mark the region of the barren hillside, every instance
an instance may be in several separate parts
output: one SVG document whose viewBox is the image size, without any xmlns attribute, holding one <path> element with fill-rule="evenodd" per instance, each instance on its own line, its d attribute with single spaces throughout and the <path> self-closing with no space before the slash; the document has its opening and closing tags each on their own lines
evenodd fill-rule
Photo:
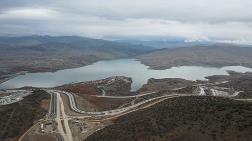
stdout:
<svg viewBox="0 0 252 141">
<path fill-rule="evenodd" d="M 186 48 L 188 47 L 169 49 L 165 49 L 154 52 L 147 54 L 141 55 L 137 58 L 144 64 L 150 66 L 150 68 L 155 69 L 166 69 L 171 67 L 180 66 L 190 65 L 203 66 L 212 66 L 216 67 L 229 66 L 235 66 L 240 65 L 248 67 L 252 67 L 252 48 L 250 47 L 240 47 L 232 45 L 224 44 L 220 44 L 222 45 L 201 46 Z"/>
</svg>

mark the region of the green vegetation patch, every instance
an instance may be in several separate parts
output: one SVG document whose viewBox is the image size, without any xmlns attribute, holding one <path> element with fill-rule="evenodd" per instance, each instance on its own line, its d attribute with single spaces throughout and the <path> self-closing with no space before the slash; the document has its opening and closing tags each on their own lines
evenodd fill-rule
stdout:
<svg viewBox="0 0 252 141">
<path fill-rule="evenodd" d="M 206 97 L 180 97 L 166 100 L 150 108 L 138 111 L 117 119 L 114 124 L 107 127 L 102 130 L 100 130 L 87 138 L 87 141 L 158 141 L 163 141 L 167 140 L 176 141 L 210 141 L 214 140 L 225 141 L 239 140 L 248 141 L 252 139 L 252 104 L 218 97 Z"/>
</svg>

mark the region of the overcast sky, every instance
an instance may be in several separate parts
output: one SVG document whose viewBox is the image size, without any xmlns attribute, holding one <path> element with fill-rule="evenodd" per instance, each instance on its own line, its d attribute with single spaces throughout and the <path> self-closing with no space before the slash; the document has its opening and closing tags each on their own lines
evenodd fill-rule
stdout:
<svg viewBox="0 0 252 141">
<path fill-rule="evenodd" d="M 200 40 L 229 42 L 242 43 L 248 43 L 252 44 L 252 0 L 0 0 L 0 35 L 28 35 L 32 34 L 51 35 L 77 35 L 97 38 L 112 39 L 122 39 L 127 38 L 134 39 L 149 39 L 153 38 L 158 39 L 164 39 L 174 37 L 184 38 L 188 41 Z"/>
</svg>

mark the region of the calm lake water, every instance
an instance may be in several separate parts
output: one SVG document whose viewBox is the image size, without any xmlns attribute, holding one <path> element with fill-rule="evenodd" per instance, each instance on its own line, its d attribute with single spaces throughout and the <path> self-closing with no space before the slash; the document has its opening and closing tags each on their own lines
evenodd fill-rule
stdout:
<svg viewBox="0 0 252 141">
<path fill-rule="evenodd" d="M 142 65 L 139 61 L 132 59 L 119 59 L 121 60 L 100 61 L 91 65 L 78 68 L 61 70 L 53 73 L 49 72 L 37 73 L 28 73 L 24 75 L 21 75 L 10 80 L 0 84 L 0 89 L 4 89 L 17 88 L 25 86 L 44 87 L 52 87 L 73 82 L 77 82 L 93 80 L 101 79 L 106 78 L 112 76 L 124 76 L 131 77 L 133 80 L 132 90 L 136 90 L 140 88 L 144 84 L 146 83 L 149 78 L 182 78 L 190 80 L 205 80 L 204 76 L 217 75 L 228 75 L 227 70 L 231 70 L 239 72 L 245 72 L 249 71 L 252 72 L 252 69 L 240 66 L 231 66 L 219 68 L 209 67 L 192 66 L 188 66 L 174 67 L 169 69 L 163 70 L 154 70 L 148 69 L 148 66 Z"/>
</svg>

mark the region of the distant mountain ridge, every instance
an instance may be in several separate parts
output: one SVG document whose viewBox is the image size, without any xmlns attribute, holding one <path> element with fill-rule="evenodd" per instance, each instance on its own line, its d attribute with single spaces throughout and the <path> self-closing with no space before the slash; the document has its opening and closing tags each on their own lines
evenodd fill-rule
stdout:
<svg viewBox="0 0 252 141">
<path fill-rule="evenodd" d="M 219 42 L 209 41 L 187 41 L 186 39 L 180 38 L 173 38 L 169 39 L 169 38 L 165 40 L 116 40 L 117 42 L 126 43 L 137 45 L 140 45 L 152 47 L 156 49 L 173 48 L 187 47 L 204 46 L 214 46 L 219 45 L 226 46 L 228 45 L 240 47 L 252 47 L 252 45 L 240 44 L 223 43 Z"/>
<path fill-rule="evenodd" d="M 133 44 L 138 45 L 148 46 L 152 47 L 156 49 L 169 48 L 188 47 L 191 47 L 199 45 L 205 45 L 216 44 L 213 42 L 186 42 L 185 39 L 182 39 L 178 38 L 180 39 L 175 39 L 159 40 L 118 40 L 117 42 Z"/>
<path fill-rule="evenodd" d="M 78 36 L 47 36 L 49 35 L 42 36 L 38 35 L 34 35 L 32 36 L 15 36 L 17 37 L 0 36 L 0 43 L 1 45 L 16 46 L 14 47 L 20 46 L 24 47 L 27 46 L 31 46 L 44 44 L 53 43 L 60 43 L 71 44 L 86 43 L 83 45 L 90 43 L 96 42 L 101 43 L 109 43 L 120 44 L 117 42 L 116 42 L 100 39 L 96 39 L 84 37 Z M 127 44 L 125 43 L 120 43 L 122 44 Z"/>
<path fill-rule="evenodd" d="M 221 44 L 214 44 L 212 45 L 199 46 L 189 47 L 191 48 L 186 47 L 178 48 L 164 49 L 141 55 L 137 57 L 143 64 L 150 66 L 150 68 L 155 69 L 165 69 L 178 66 L 193 66 L 191 65 L 200 66 L 211 66 L 215 67 L 232 66 L 243 66 L 252 68 L 252 47 L 247 46 L 243 45 Z"/>
<path fill-rule="evenodd" d="M 0 76 L 5 74 L 14 73 L 21 71 L 37 72 L 42 71 L 55 71 L 61 69 L 71 68 L 80 66 L 87 65 L 96 61 L 110 59 L 115 59 L 120 58 L 131 57 L 154 50 L 152 47 L 147 47 L 140 45 L 133 45 L 125 43 L 121 43 L 99 39 L 94 39 L 76 36 L 25 36 L 23 37 L 0 37 Z"/>
</svg>

